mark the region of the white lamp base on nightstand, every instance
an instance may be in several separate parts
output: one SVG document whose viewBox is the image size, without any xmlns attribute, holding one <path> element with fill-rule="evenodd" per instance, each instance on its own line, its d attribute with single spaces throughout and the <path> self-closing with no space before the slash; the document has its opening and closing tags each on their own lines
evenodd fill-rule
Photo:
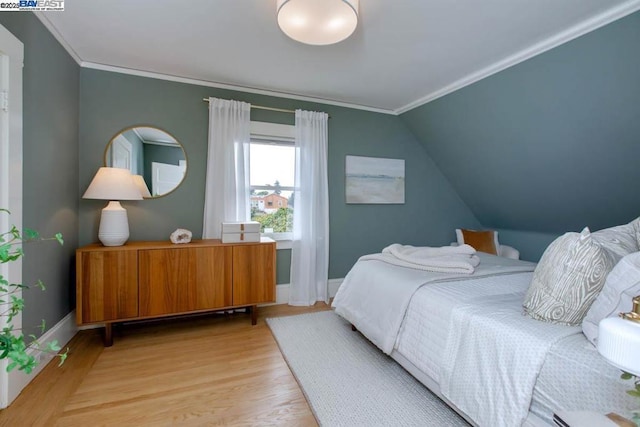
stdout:
<svg viewBox="0 0 640 427">
<path fill-rule="evenodd" d="M 116 201 L 110 201 L 106 207 L 102 209 L 101 219 L 99 229 L 98 237 L 104 246 L 121 246 L 129 239 L 129 232 L 127 211 L 121 206 L 120 202 Z"/>
</svg>

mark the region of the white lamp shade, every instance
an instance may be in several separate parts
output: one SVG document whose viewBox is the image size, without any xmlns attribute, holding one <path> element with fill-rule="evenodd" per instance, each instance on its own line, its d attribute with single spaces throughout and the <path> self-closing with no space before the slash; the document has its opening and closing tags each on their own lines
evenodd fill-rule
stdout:
<svg viewBox="0 0 640 427">
<path fill-rule="evenodd" d="M 309 45 L 325 45 L 337 43 L 347 38 L 355 31 L 358 21 L 358 14 L 359 0 L 277 0 L 277 14 L 278 24 L 283 32 L 292 39 Z"/>
<path fill-rule="evenodd" d="M 146 183 L 141 175 L 133 175 L 133 178 L 134 182 L 138 188 L 143 198 L 150 198 L 151 196 L 150 192 Z"/>
<path fill-rule="evenodd" d="M 100 167 L 84 194 L 82 198 L 89 199 L 112 200 L 140 200 L 143 198 L 140 191 L 134 182 L 133 177 L 130 171 L 126 169 L 105 167 Z"/>
<path fill-rule="evenodd" d="M 618 317 L 611 317 L 602 320 L 599 324 L 598 340 L 597 345 L 599 353 L 613 365 L 624 371 L 640 377 L 640 323 Z"/>
</svg>

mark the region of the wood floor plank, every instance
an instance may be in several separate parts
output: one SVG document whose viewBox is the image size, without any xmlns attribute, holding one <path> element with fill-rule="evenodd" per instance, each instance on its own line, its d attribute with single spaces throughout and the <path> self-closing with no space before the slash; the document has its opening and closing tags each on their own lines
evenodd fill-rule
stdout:
<svg viewBox="0 0 640 427">
<path fill-rule="evenodd" d="M 258 325 L 251 327 L 248 314 L 212 315 L 121 325 L 114 328 L 114 347 L 104 348 L 98 330 L 82 330 L 71 341 L 69 359 L 60 369 L 55 363 L 46 366 L 10 407 L 0 412 L 0 426 L 174 426 L 230 425 L 237 426 L 274 425 L 313 426 L 317 424 L 303 394 L 285 362 L 264 320 L 268 317 L 297 314 L 330 309 L 327 305 L 319 303 L 312 307 L 269 306 L 258 309 Z"/>
</svg>

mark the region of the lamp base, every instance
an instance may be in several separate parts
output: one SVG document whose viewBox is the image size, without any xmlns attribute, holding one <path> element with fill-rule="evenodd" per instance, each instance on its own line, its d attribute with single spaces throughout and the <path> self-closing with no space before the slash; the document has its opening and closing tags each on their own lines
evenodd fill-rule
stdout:
<svg viewBox="0 0 640 427">
<path fill-rule="evenodd" d="M 98 238 L 104 246 L 121 246 L 129 239 L 129 232 L 127 211 L 122 207 L 118 201 L 110 201 L 106 207 L 102 209 Z"/>
</svg>

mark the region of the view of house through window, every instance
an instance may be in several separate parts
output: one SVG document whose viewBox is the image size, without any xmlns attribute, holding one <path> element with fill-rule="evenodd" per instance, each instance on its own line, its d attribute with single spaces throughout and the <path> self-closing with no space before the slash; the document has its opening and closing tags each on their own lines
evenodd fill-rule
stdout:
<svg viewBox="0 0 640 427">
<path fill-rule="evenodd" d="M 293 143 L 288 141 L 264 142 L 252 140 L 250 147 L 250 191 L 251 219 L 260 222 L 262 232 L 273 236 L 278 239 L 290 239 L 293 225 L 293 217 L 295 201 L 293 197 L 295 161 L 295 147 Z"/>
</svg>

